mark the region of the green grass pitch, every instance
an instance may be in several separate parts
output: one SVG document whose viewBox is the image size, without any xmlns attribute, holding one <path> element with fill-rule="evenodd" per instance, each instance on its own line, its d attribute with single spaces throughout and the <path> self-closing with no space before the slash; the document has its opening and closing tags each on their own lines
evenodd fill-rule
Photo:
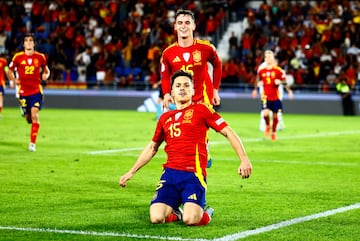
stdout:
<svg viewBox="0 0 360 241">
<path fill-rule="evenodd" d="M 190 241 L 201 240 L 307 240 L 326 241 L 333 240 L 354 241 L 360 239 L 360 118 L 356 117 L 284 114 L 286 128 L 278 133 L 278 141 L 263 140 L 263 134 L 258 130 L 259 114 L 237 113 L 221 113 L 226 120 L 242 139 L 254 169 L 250 179 L 244 180 L 237 175 L 238 161 L 226 138 L 210 130 L 210 151 L 213 158 L 213 165 L 208 171 L 208 187 L 207 202 L 216 210 L 212 222 L 205 227 L 187 227 L 180 222 L 161 225 L 153 225 L 149 223 L 148 213 L 149 203 L 161 172 L 161 164 L 166 160 L 162 148 L 153 160 L 136 174 L 125 189 L 118 187 L 119 177 L 129 169 L 142 149 L 151 138 L 155 127 L 154 113 L 140 113 L 133 111 L 44 109 L 40 113 L 41 125 L 37 143 L 37 152 L 31 153 L 27 151 L 30 127 L 20 115 L 19 108 L 4 108 L 0 122 L 0 240 L 186 240 Z"/>
</svg>

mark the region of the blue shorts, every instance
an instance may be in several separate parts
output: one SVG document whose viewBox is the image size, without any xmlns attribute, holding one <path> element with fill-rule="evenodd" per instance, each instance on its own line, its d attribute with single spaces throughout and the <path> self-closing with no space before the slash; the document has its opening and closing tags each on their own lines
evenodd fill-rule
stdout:
<svg viewBox="0 0 360 241">
<path fill-rule="evenodd" d="M 205 204 L 206 184 L 206 180 L 203 176 L 203 182 L 205 186 L 201 183 L 198 177 L 192 172 L 182 171 L 166 168 L 163 173 L 158 184 L 153 198 L 150 204 L 159 203 L 164 203 L 170 206 L 175 210 L 182 204 L 189 202 L 195 203 L 204 208 Z"/>
<path fill-rule="evenodd" d="M 40 93 L 38 93 L 33 95 L 27 96 L 20 96 L 18 100 L 21 108 L 22 108 L 23 112 L 24 115 L 32 113 L 31 112 L 31 108 L 34 107 L 39 108 L 37 109 L 41 110 L 43 103 L 43 95 Z"/>
<path fill-rule="evenodd" d="M 282 111 L 282 104 L 281 100 L 269 101 L 265 99 L 262 102 L 262 109 L 268 109 L 272 111 L 274 113 L 279 113 L 277 112 Z"/>
<path fill-rule="evenodd" d="M 5 93 L 4 87 L 1 85 L 0 86 L 0 94 L 4 95 Z"/>
</svg>

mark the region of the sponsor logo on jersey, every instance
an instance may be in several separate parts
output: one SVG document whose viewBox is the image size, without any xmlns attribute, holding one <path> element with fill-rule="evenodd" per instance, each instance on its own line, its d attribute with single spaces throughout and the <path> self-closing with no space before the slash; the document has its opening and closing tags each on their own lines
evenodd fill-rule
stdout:
<svg viewBox="0 0 360 241">
<path fill-rule="evenodd" d="M 197 196 L 195 192 L 194 194 L 189 195 L 188 198 L 188 199 L 193 200 L 197 200 Z"/>
<path fill-rule="evenodd" d="M 177 55 L 173 60 L 172 62 L 174 63 L 181 62 L 181 60 Z"/>
</svg>

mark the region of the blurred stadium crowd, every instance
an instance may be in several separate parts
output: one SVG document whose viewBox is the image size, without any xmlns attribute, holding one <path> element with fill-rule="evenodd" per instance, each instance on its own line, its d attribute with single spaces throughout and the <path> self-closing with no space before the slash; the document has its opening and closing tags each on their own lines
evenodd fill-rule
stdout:
<svg viewBox="0 0 360 241">
<path fill-rule="evenodd" d="M 149 0 L 59 0 L 55 1 L 35 0 L 15 0 L 0 2 L 0 53 L 8 58 L 21 49 L 22 36 L 27 32 L 33 32 L 38 40 L 36 49 L 46 54 L 52 74 L 50 78 L 53 83 L 84 83 L 89 88 L 127 88 L 148 89 L 159 80 L 158 65 L 162 50 L 176 40 L 172 27 L 176 10 L 180 8 L 190 9 L 194 11 L 197 21 L 196 37 L 209 39 L 217 46 L 229 23 L 242 20 L 243 32 L 233 34 L 229 39 L 228 59 L 223 59 L 223 87 L 236 88 L 242 85 L 252 85 L 255 79 L 257 66 L 262 62 L 263 51 L 269 48 L 275 51 L 280 64 L 294 80 L 294 87 L 299 89 L 314 86 L 324 92 L 332 90 L 338 79 L 345 76 L 353 88 L 359 88 L 360 81 L 360 1 L 333 0 L 323 1 L 287 1 L 279 0 L 257 1 L 215 0 L 211 1 Z M 253 2 L 259 3 L 254 7 Z"/>
</svg>

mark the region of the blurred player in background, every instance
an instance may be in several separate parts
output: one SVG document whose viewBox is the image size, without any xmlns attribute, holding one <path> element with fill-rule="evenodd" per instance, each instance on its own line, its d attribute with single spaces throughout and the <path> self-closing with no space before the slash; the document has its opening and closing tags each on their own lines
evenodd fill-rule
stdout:
<svg viewBox="0 0 360 241">
<path fill-rule="evenodd" d="M 222 62 L 218 55 L 214 46 L 207 40 L 194 40 L 194 32 L 196 27 L 194 15 L 192 11 L 180 9 L 176 12 L 175 16 L 174 29 L 177 35 L 177 41 L 164 50 L 160 62 L 160 68 L 163 96 L 163 101 L 165 108 L 169 109 L 170 103 L 174 103 L 170 93 L 171 88 L 170 79 L 172 74 L 176 71 L 181 70 L 189 72 L 193 75 L 195 92 L 193 98 L 193 102 L 198 103 L 202 102 L 217 106 L 220 105 L 220 98 L 218 92 L 221 83 L 222 69 Z M 210 76 L 208 64 L 210 63 L 212 67 L 212 77 Z M 211 165 L 212 161 L 209 156 L 209 168 Z"/>
<path fill-rule="evenodd" d="M 271 132 L 271 140 L 276 141 L 276 132 L 279 127 L 279 116 L 283 122 L 282 113 L 282 103 L 283 89 L 282 85 L 285 85 L 285 88 L 288 92 L 290 100 L 293 98 L 293 94 L 291 88 L 290 90 L 290 85 L 286 84 L 286 74 L 277 64 L 273 51 L 267 49 L 264 54 L 264 62 L 258 67 L 257 74 L 257 78 L 252 95 L 255 99 L 258 93 L 257 88 L 260 89 L 262 105 L 261 118 L 265 123 L 264 133 L 265 137 L 270 136 L 270 130 Z M 260 129 L 262 129 L 262 124 L 260 121 Z M 285 123 L 282 122 L 283 128 Z M 270 119 L 272 116 L 272 124 Z"/>
<path fill-rule="evenodd" d="M 0 115 L 1 113 L 3 108 L 3 104 L 5 92 L 6 84 L 6 78 L 8 70 L 8 64 L 6 58 L 3 57 L 3 54 L 1 54 L 0 57 Z"/>
<path fill-rule="evenodd" d="M 8 75 L 11 85 L 15 84 L 17 88 L 19 104 L 23 111 L 23 115 L 31 126 L 30 138 L 29 151 L 36 152 L 36 141 L 40 126 L 39 113 L 43 103 L 43 91 L 41 83 L 42 81 L 46 81 L 50 75 L 50 71 L 48 67 L 46 58 L 44 54 L 35 51 L 35 37 L 31 34 L 25 34 L 23 42 L 23 46 L 24 50 L 15 54 L 12 59 L 9 65 Z"/>
<path fill-rule="evenodd" d="M 284 87 L 288 93 L 289 99 L 293 99 L 293 93 L 291 89 L 291 85 L 294 83 L 294 79 L 292 75 L 290 75 L 286 74 L 286 83 L 278 85 L 279 93 L 279 98 L 282 102 L 284 95 Z M 285 129 L 285 122 L 283 118 L 283 114 L 281 110 L 278 113 L 278 120 L 277 131 Z M 260 112 L 260 119 L 259 130 L 264 132 L 266 128 L 266 125 L 264 117 L 264 111 L 263 108 Z M 255 86 L 256 89 L 258 87 L 260 96 L 262 95 L 263 91 L 263 87 L 261 82 L 257 82 L 258 83 L 256 84 L 260 86 Z M 266 62 L 264 62 L 259 65 L 257 72 L 258 73 L 260 69 L 266 67 Z M 274 66 L 278 65 L 277 64 L 277 61 L 274 57 Z M 272 117 L 272 112 L 270 112 L 270 116 Z M 257 77 L 258 79 L 258 74 Z"/>
<path fill-rule="evenodd" d="M 151 223 L 163 223 L 181 220 L 187 225 L 194 225 L 199 226 L 208 224 L 211 220 L 213 212 L 213 208 L 205 208 L 205 197 L 207 186 L 206 180 L 207 176 L 206 168 L 207 164 L 207 146 L 206 137 L 209 127 L 220 133 L 227 138 L 238 157 L 241 162 L 237 172 L 244 178 L 248 178 L 252 171 L 252 165 L 248 158 L 243 145 L 239 137 L 223 119 L 218 113 L 214 111 L 210 105 L 206 104 L 195 103 L 191 100 L 194 94 L 194 86 L 191 74 L 181 70 L 174 73 L 171 80 L 172 84 L 172 89 L 171 93 L 176 106 L 176 110 L 171 110 L 162 114 L 159 120 L 154 134 L 149 144 L 147 145 L 129 171 L 120 177 L 119 185 L 125 187 L 128 180 L 132 178 L 135 173 L 145 165 L 154 157 L 162 143 L 166 141 L 165 151 L 167 154 L 167 161 L 163 166 L 164 170 L 157 187 L 156 192 L 150 206 L 150 219 Z M 180 212 L 180 206 L 183 205 L 183 212 Z"/>
</svg>

